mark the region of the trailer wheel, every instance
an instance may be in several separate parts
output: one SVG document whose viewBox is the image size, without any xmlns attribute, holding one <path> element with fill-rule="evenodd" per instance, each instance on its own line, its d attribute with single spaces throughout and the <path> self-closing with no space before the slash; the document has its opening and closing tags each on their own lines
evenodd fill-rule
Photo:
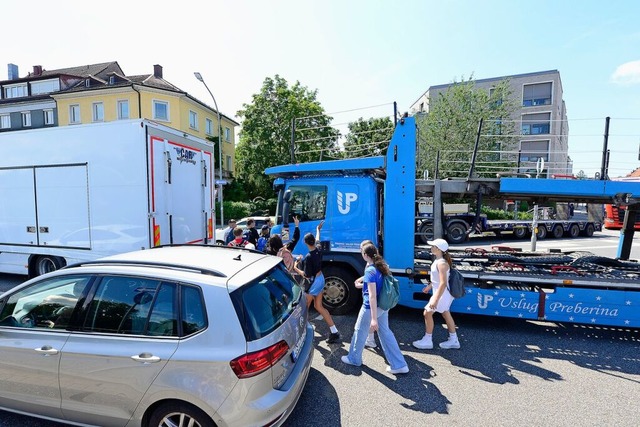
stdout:
<svg viewBox="0 0 640 427">
<path fill-rule="evenodd" d="M 514 237 L 518 239 L 522 239 L 526 238 L 529 234 L 529 231 L 527 227 L 518 227 L 514 228 L 513 233 Z"/>
<path fill-rule="evenodd" d="M 563 236 L 564 232 L 562 225 L 558 224 L 557 224 L 553 227 L 552 232 L 552 234 L 554 238 L 560 238 Z"/>
<path fill-rule="evenodd" d="M 467 227 L 465 223 L 457 222 L 453 222 L 447 226 L 446 240 L 452 244 L 457 244 L 462 243 L 466 241 L 468 236 L 467 233 Z"/>
<path fill-rule="evenodd" d="M 427 245 L 429 240 L 432 240 L 434 235 L 433 226 L 433 224 L 429 222 L 423 222 L 420 227 L 419 230 L 420 235 L 416 237 L 420 240 L 418 241 L 425 245 Z"/>
<path fill-rule="evenodd" d="M 587 237 L 592 237 L 595 230 L 594 225 L 592 224 L 587 224 L 583 232 L 583 234 Z"/>
<path fill-rule="evenodd" d="M 544 225 L 540 226 L 540 225 L 538 226 L 537 239 L 542 240 L 546 238 L 547 236 L 547 230 L 545 226 Z"/>
<path fill-rule="evenodd" d="M 54 256 L 45 255 L 35 257 L 33 263 L 33 270 L 34 276 L 39 276 L 50 272 L 55 271 L 61 268 L 65 265 L 64 259 Z"/>
<path fill-rule="evenodd" d="M 569 228 L 569 236 L 573 238 L 578 237 L 579 233 L 580 235 L 580 230 L 578 225 L 576 224 L 572 224 Z"/>
<path fill-rule="evenodd" d="M 355 288 L 355 279 L 354 275 L 345 269 L 334 266 L 330 266 L 324 269 L 323 273 L 325 277 L 325 287 L 323 293 L 323 304 L 332 315 L 341 315 L 346 314 L 354 310 L 358 304 L 361 291 Z"/>
</svg>

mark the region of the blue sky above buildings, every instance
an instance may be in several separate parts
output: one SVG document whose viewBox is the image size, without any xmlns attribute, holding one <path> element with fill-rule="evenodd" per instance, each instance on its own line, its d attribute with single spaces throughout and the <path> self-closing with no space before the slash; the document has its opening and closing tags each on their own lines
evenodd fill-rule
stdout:
<svg viewBox="0 0 640 427">
<path fill-rule="evenodd" d="M 36 65 L 51 69 L 116 60 L 128 75 L 152 73 L 154 64 L 163 65 L 165 79 L 207 103 L 211 97 L 192 72 L 200 71 L 214 94 L 221 111 L 231 117 L 259 91 L 264 79 L 278 74 L 291 83 L 298 82 L 318 92 L 318 99 L 338 123 L 391 113 L 391 102 L 396 101 L 403 112 L 429 87 L 473 76 L 477 79 L 555 69 L 560 70 L 569 120 L 569 152 L 574 162 L 574 171 L 583 170 L 591 175 L 600 168 L 605 116 L 611 116 L 609 147 L 611 151 L 610 176 L 622 176 L 637 168 L 640 137 L 640 1 L 539 1 L 491 0 L 479 2 L 469 0 L 445 1 L 336 0 L 314 1 L 294 0 L 250 1 L 232 0 L 137 3 L 114 0 L 98 5 L 74 0 L 61 3 L 34 0 L 27 9 L 19 1 L 2 4 L 2 17 L 3 48 L 0 63 L 0 79 L 7 79 L 6 63 L 17 63 L 22 77 Z"/>
</svg>

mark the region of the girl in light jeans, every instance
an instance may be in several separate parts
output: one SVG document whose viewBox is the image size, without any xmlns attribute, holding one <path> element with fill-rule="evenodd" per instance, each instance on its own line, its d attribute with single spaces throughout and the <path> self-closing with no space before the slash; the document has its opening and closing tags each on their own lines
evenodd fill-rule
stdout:
<svg viewBox="0 0 640 427">
<path fill-rule="evenodd" d="M 381 292 L 384 276 L 390 274 L 389 268 L 382 258 L 373 244 L 365 244 L 361 251 L 363 258 L 367 262 L 361 286 L 363 290 L 363 304 L 360 310 L 354 329 L 354 333 L 351 341 L 348 355 L 341 357 L 343 362 L 350 365 L 358 366 L 362 365 L 362 354 L 370 331 L 377 331 L 382 348 L 389 365 L 386 369 L 390 374 L 401 374 L 408 373 L 409 369 L 395 337 L 389 327 L 388 312 L 377 307 L 377 295 Z"/>
</svg>

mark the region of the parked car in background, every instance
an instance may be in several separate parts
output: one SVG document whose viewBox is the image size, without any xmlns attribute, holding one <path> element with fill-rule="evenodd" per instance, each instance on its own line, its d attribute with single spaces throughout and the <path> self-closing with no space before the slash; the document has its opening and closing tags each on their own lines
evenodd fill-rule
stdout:
<svg viewBox="0 0 640 427">
<path fill-rule="evenodd" d="M 253 218 L 256 224 L 256 228 L 259 232 L 262 226 L 268 222 L 270 218 L 273 224 L 275 224 L 275 216 L 251 216 L 242 218 L 236 221 L 236 226 L 241 228 L 246 229 L 248 219 Z M 217 228 L 215 232 L 215 240 L 216 244 L 220 245 L 224 244 L 224 233 L 228 226 L 226 223 L 223 228 Z"/>
<path fill-rule="evenodd" d="M 313 356 L 313 336 L 302 291 L 289 274 L 279 258 L 240 248 L 184 245 L 155 248 L 122 254 L 71 266 L 34 278 L 0 296 L 0 409 L 81 425 L 118 426 L 214 426 L 281 425 L 292 411 L 306 383 Z"/>
</svg>

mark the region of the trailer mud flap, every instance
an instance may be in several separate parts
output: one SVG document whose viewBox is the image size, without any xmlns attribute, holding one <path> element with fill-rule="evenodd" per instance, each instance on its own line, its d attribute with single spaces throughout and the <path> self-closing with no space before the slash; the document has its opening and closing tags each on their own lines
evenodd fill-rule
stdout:
<svg viewBox="0 0 640 427">
<path fill-rule="evenodd" d="M 545 318 L 546 294 L 542 288 L 536 287 L 536 289 L 538 292 L 539 301 L 538 306 L 538 318 L 539 320 L 543 320 Z"/>
</svg>

